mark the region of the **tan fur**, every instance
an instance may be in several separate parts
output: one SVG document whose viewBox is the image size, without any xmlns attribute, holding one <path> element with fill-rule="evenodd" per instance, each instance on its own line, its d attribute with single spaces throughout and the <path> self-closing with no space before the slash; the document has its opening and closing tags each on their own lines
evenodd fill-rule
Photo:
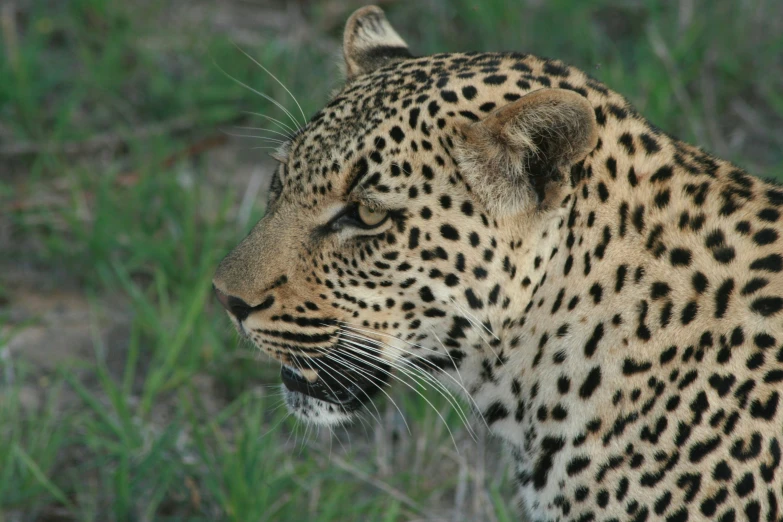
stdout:
<svg viewBox="0 0 783 522">
<path fill-rule="evenodd" d="M 592 107 L 585 98 L 573 92 L 560 89 L 540 89 L 496 110 L 481 121 L 463 127 L 464 139 L 458 145 L 455 154 L 464 176 L 493 216 L 513 215 L 531 207 L 536 199 L 530 184 L 529 162 L 533 156 L 555 163 L 564 175 L 569 167 L 583 158 L 594 148 L 599 136 Z M 543 150 L 536 144 L 537 140 L 545 142 L 549 150 Z"/>
<path fill-rule="evenodd" d="M 372 51 L 379 47 L 387 47 L 407 49 L 407 45 L 388 22 L 383 11 L 378 6 L 367 6 L 356 11 L 347 21 L 344 33 L 343 51 L 346 67 L 346 75 L 348 79 L 367 73 L 381 65 L 387 60 L 372 57 Z"/>
</svg>

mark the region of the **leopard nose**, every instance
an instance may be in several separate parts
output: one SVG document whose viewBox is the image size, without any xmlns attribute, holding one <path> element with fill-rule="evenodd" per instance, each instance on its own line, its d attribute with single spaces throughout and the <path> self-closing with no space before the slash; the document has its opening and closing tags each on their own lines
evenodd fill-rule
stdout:
<svg viewBox="0 0 783 522">
<path fill-rule="evenodd" d="M 252 310 L 251 306 L 241 299 L 236 297 L 225 294 L 215 287 L 213 287 L 218 300 L 225 309 L 227 310 L 240 322 L 247 318 Z"/>
</svg>

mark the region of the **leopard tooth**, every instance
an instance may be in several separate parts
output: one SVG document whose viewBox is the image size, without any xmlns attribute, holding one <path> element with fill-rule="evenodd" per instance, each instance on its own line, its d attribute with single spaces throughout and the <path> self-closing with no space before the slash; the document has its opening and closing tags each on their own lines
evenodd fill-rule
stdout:
<svg viewBox="0 0 783 522">
<path fill-rule="evenodd" d="M 295 369 L 294 371 L 306 380 L 311 383 L 315 382 L 318 378 L 318 374 L 316 370 L 308 369 Z"/>
</svg>

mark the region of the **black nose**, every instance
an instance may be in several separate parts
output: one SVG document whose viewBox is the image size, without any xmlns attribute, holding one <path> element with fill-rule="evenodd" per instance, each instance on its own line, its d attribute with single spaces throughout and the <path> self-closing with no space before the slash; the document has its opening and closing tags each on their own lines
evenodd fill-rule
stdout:
<svg viewBox="0 0 783 522">
<path fill-rule="evenodd" d="M 247 318 L 252 310 L 252 307 L 242 300 L 236 297 L 230 296 L 213 287 L 219 302 L 240 322 Z"/>
</svg>

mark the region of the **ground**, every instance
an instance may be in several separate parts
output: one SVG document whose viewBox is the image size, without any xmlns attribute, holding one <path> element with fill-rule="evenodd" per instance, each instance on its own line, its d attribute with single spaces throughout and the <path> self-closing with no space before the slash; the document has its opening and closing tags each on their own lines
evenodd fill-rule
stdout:
<svg viewBox="0 0 783 522">
<path fill-rule="evenodd" d="M 276 143 L 234 135 L 277 136 L 243 127 L 276 128 L 261 113 L 292 124 L 284 113 L 234 79 L 274 98 L 300 119 L 299 109 L 283 88 L 241 52 L 249 53 L 288 85 L 309 117 L 339 83 L 339 39 L 345 18 L 360 2 L 244 0 L 214 2 L 75 0 L 10 0 L 0 8 L 0 282 L 0 521 L 141 520 L 498 520 L 517 520 L 498 446 L 474 421 L 475 439 L 446 401 L 432 390 L 421 389 L 434 408 L 408 389 L 396 389 L 357 425 L 332 434 L 310 430 L 287 418 L 278 393 L 279 367 L 239 341 L 211 295 L 210 282 L 216 263 L 263 213 L 270 161 L 262 148 Z M 721 1 L 644 2 L 503 0 L 403 2 L 379 1 L 415 52 L 511 49 L 560 58 L 580 67 L 627 96 L 657 126 L 765 177 L 783 178 L 783 5 L 774 0 Z"/>
</svg>

